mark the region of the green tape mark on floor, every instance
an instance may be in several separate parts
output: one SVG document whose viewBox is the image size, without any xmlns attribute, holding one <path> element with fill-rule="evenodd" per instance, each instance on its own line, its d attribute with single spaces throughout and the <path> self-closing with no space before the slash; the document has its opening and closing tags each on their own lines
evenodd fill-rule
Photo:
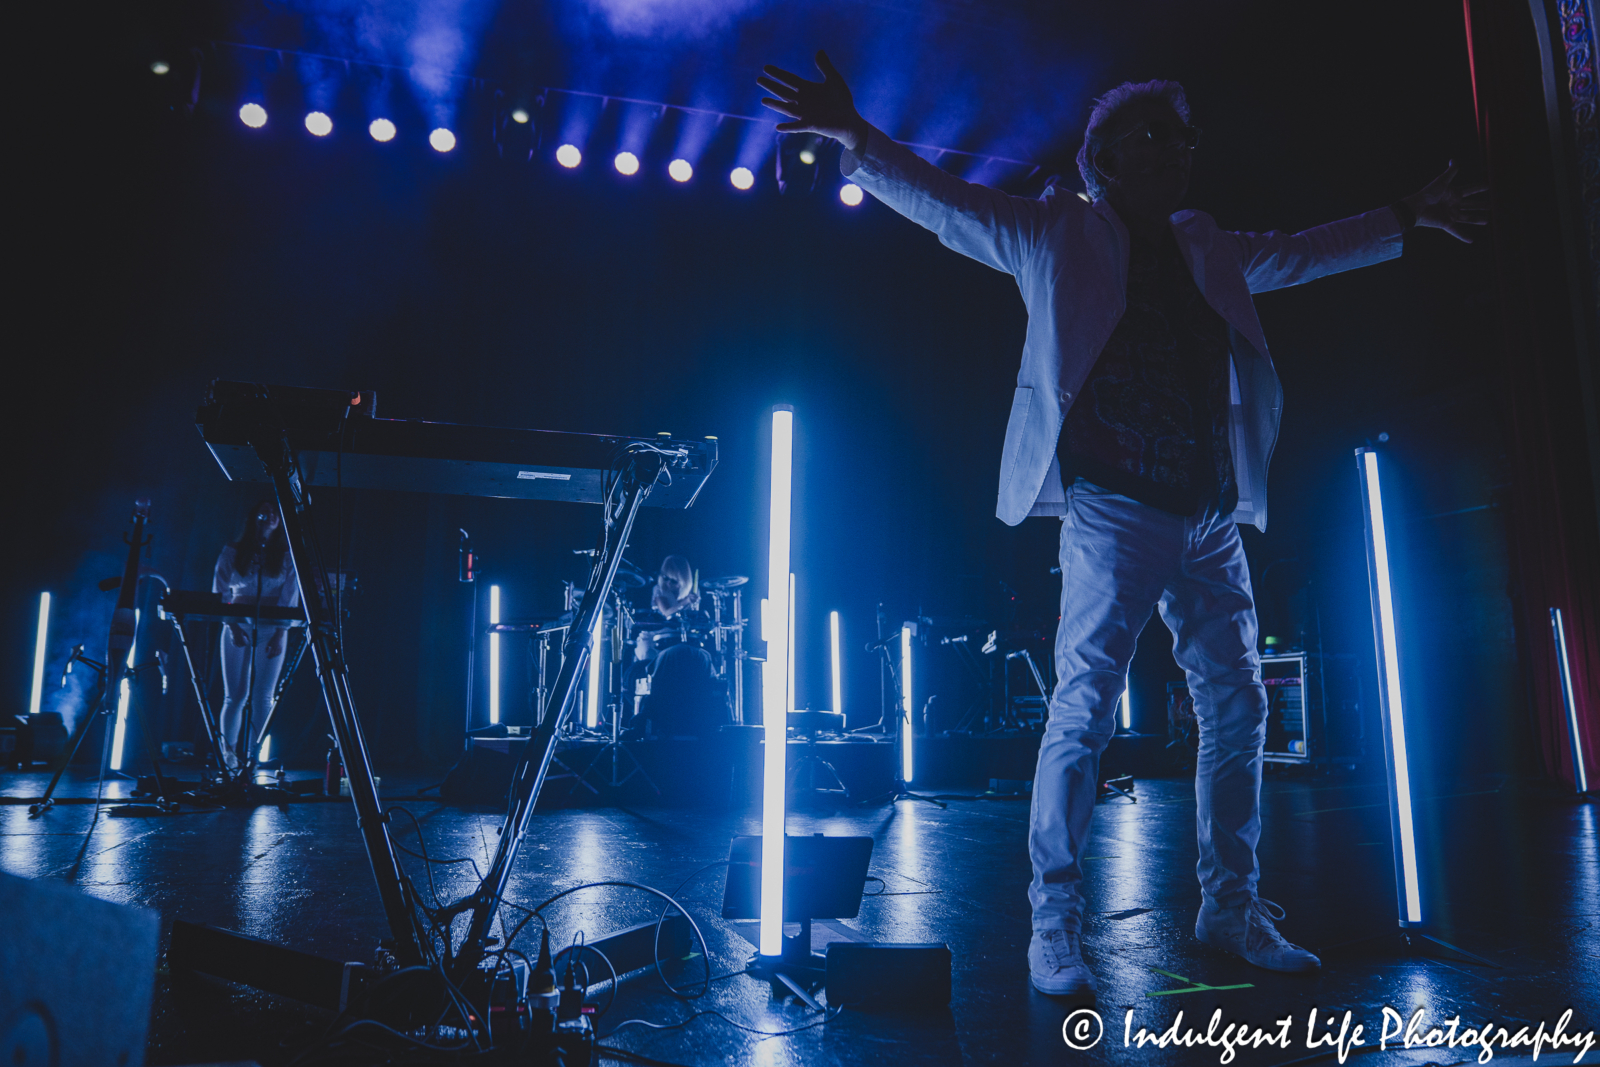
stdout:
<svg viewBox="0 0 1600 1067">
<path fill-rule="evenodd" d="M 1157 991 L 1149 991 L 1145 992 L 1145 997 L 1155 997 L 1207 991 L 1220 991 L 1253 988 L 1253 983 L 1247 983 L 1219 986 L 1215 986 L 1198 982 L 1181 975 L 1151 967 L 1152 972 L 1189 984 L 1186 988 Z"/>
</svg>

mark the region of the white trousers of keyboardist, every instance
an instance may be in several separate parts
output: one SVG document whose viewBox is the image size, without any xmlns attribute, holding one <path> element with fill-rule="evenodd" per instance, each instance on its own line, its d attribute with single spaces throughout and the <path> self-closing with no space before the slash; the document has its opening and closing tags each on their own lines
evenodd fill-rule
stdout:
<svg viewBox="0 0 1600 1067">
<path fill-rule="evenodd" d="M 231 768 L 238 764 L 240 735 L 245 719 L 246 703 L 249 702 L 249 717 L 253 732 L 258 730 L 271 706 L 272 696 L 285 659 L 282 647 L 276 655 L 268 655 L 268 646 L 277 629 L 264 627 L 254 631 L 248 624 L 240 627 L 246 644 L 242 647 L 236 645 L 229 626 L 223 626 L 221 638 L 221 658 L 224 688 L 224 698 L 219 718 L 225 759 Z"/>
<path fill-rule="evenodd" d="M 1112 735 L 1137 637 L 1156 607 L 1174 636 L 1174 654 L 1193 693 L 1200 737 L 1196 771 L 1198 874 L 1203 896 L 1225 908 L 1246 902 L 1255 895 L 1267 700 L 1260 678 L 1256 620 L 1246 559 L 1236 524 L 1210 507 L 1188 518 L 1168 514 L 1079 479 L 1067 489 L 1060 544 L 1062 600 L 1055 655 L 1058 676 L 1034 780 L 1029 845 L 1033 876 L 1029 891 L 1034 929 L 1081 930 L 1084 904 L 1082 863 L 1096 806 L 1099 758 Z M 1132 845 L 1107 844 L 1120 852 Z"/>
</svg>

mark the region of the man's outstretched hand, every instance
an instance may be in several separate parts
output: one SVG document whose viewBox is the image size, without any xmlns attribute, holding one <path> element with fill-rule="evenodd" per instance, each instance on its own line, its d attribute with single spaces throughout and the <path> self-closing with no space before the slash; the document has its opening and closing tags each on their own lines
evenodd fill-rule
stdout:
<svg viewBox="0 0 1600 1067">
<path fill-rule="evenodd" d="M 1465 243 L 1472 243 L 1473 239 L 1471 229 L 1487 225 L 1489 206 L 1481 200 L 1474 199 L 1489 189 L 1485 184 L 1457 187 L 1456 182 L 1458 168 L 1452 161 L 1444 173 L 1416 194 L 1403 198 L 1402 202 L 1414 213 L 1417 226 L 1439 228 Z"/>
<path fill-rule="evenodd" d="M 859 153 L 867 140 L 868 125 L 855 108 L 850 90 L 825 53 L 819 50 L 815 58 L 816 66 L 823 76 L 822 82 L 811 81 L 773 65 L 763 66 L 764 76 L 757 78 L 757 84 L 773 95 L 762 100 L 762 104 L 792 120 L 777 125 L 779 132 L 812 132 L 839 140 L 850 151 Z"/>
</svg>

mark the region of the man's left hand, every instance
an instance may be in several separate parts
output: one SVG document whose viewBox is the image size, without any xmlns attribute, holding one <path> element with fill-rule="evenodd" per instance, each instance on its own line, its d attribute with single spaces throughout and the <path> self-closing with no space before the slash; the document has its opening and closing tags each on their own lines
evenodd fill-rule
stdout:
<svg viewBox="0 0 1600 1067">
<path fill-rule="evenodd" d="M 1458 169 L 1453 160 L 1444 173 L 1419 192 L 1405 198 L 1401 201 L 1414 213 L 1416 226 L 1438 228 L 1465 243 L 1473 243 L 1472 228 L 1486 226 L 1488 219 L 1488 204 L 1476 198 L 1490 188 L 1485 184 L 1457 185 Z"/>
</svg>

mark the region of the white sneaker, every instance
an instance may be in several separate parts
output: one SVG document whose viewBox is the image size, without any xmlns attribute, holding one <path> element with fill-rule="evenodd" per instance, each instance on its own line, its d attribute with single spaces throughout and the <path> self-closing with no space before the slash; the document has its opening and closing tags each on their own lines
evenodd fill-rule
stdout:
<svg viewBox="0 0 1600 1067">
<path fill-rule="evenodd" d="M 1080 933 L 1063 930 L 1035 930 L 1032 935 L 1028 955 L 1031 981 L 1034 987 L 1047 995 L 1064 996 L 1095 992 L 1095 978 L 1083 960 Z"/>
<path fill-rule="evenodd" d="M 1282 972 L 1303 972 L 1320 968 L 1320 959 L 1310 952 L 1287 942 L 1277 930 L 1273 921 L 1285 918 L 1284 908 L 1272 902 L 1257 898 L 1246 904 L 1231 908 L 1215 908 L 1208 902 L 1201 906 L 1195 929 L 1197 938 L 1208 945 L 1229 951 L 1262 968 Z"/>
</svg>

